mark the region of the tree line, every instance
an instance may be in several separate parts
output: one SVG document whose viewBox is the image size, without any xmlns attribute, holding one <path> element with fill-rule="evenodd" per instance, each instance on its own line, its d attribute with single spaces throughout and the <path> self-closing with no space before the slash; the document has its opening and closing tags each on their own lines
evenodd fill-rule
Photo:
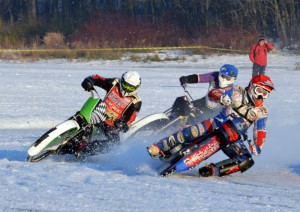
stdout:
<svg viewBox="0 0 300 212">
<path fill-rule="evenodd" d="M 233 31 L 252 32 L 256 32 L 275 39 L 279 38 L 286 47 L 292 42 L 300 40 L 300 0 L 68 0 L 0 0 L 0 36 L 15 35 L 12 37 L 27 39 L 27 40 L 36 36 L 43 36 L 46 32 L 55 31 L 63 33 L 67 39 L 82 26 L 86 25 L 92 21 L 97 22 L 97 18 L 110 17 L 116 16 L 123 20 L 127 18 L 138 23 L 142 21 L 157 27 L 174 26 L 178 27 L 189 39 L 196 39 L 200 37 L 208 37 L 222 29 Z"/>
</svg>

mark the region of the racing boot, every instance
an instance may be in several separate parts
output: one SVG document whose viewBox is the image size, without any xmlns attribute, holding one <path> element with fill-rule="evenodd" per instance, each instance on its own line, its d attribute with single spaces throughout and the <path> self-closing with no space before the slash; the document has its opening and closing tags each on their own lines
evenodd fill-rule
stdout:
<svg viewBox="0 0 300 212">
<path fill-rule="evenodd" d="M 155 145 L 151 145 L 153 146 L 149 146 L 148 145 L 147 150 L 149 154 L 152 158 L 156 158 L 160 153 L 160 149 Z"/>
<path fill-rule="evenodd" d="M 215 176 L 216 174 L 216 166 L 212 163 L 210 164 L 205 166 L 199 169 L 199 173 L 202 177 L 206 177 Z"/>
</svg>

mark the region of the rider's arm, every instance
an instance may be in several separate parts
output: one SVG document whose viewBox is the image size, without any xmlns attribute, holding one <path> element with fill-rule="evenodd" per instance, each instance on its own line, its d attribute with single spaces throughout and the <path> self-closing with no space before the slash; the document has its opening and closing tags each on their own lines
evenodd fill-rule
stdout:
<svg viewBox="0 0 300 212">
<path fill-rule="evenodd" d="M 105 78 L 101 76 L 97 75 L 94 75 L 87 78 L 91 78 L 93 80 L 94 84 L 95 85 L 102 88 L 107 91 L 109 91 L 113 85 L 112 82 L 116 79 L 112 78 Z"/>
<path fill-rule="evenodd" d="M 128 109 L 124 114 L 126 123 L 130 126 L 132 122 L 136 119 L 137 114 L 140 110 L 142 103 L 143 102 L 139 101 L 131 105 Z"/>
<path fill-rule="evenodd" d="M 180 79 L 179 79 L 181 84 L 190 83 L 209 83 L 215 80 L 218 76 L 218 72 L 209 72 L 211 73 L 201 74 L 196 74 L 185 76 L 180 77 Z"/>
<path fill-rule="evenodd" d="M 218 78 L 219 72 L 211 72 L 209 73 L 203 74 L 199 74 L 198 77 L 198 83 L 210 83 L 214 81 Z"/>
<path fill-rule="evenodd" d="M 253 64 L 255 61 L 255 51 L 256 45 L 253 45 L 250 50 L 249 54 L 249 58 Z"/>
<path fill-rule="evenodd" d="M 123 118 L 126 123 L 126 124 L 130 126 L 132 122 L 136 119 L 137 114 L 140 110 L 142 103 L 143 102 L 139 101 L 135 103 L 134 103 L 128 107 L 126 111 L 124 112 L 123 117 Z"/>
<path fill-rule="evenodd" d="M 268 52 L 272 51 L 274 48 L 274 47 L 271 43 L 266 41 L 265 45 L 266 45 Z"/>
<path fill-rule="evenodd" d="M 266 135 L 266 128 L 267 116 L 266 116 L 264 117 L 263 117 L 254 122 L 253 133 L 254 144 L 261 149 L 262 149 L 265 141 Z"/>
</svg>

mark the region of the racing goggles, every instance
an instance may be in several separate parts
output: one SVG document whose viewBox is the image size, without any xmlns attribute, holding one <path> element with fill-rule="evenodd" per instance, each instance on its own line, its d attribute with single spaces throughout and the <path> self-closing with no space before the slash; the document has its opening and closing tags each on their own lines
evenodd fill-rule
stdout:
<svg viewBox="0 0 300 212">
<path fill-rule="evenodd" d="M 258 86 L 254 88 L 255 95 L 256 94 L 262 96 L 263 98 L 267 98 L 270 93 L 269 91 L 261 87 L 258 87 Z"/>
<path fill-rule="evenodd" d="M 228 75 L 222 74 L 221 73 L 221 77 L 226 80 L 228 81 L 232 81 L 230 80 L 234 79 L 236 78 Z"/>
<path fill-rule="evenodd" d="M 129 84 L 124 81 L 122 81 L 121 84 L 122 88 L 127 92 L 132 92 L 136 90 L 138 88 L 135 86 L 133 86 Z"/>
</svg>

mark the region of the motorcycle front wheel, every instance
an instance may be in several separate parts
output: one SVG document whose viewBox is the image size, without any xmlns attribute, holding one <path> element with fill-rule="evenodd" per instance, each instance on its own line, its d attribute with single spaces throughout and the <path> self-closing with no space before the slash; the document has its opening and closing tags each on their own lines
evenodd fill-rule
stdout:
<svg viewBox="0 0 300 212">
<path fill-rule="evenodd" d="M 71 119 L 62 123 L 51 129 L 39 138 L 28 150 L 28 154 L 27 161 L 30 162 L 37 162 L 45 158 L 51 154 L 54 153 L 63 145 L 76 135 L 80 129 L 79 125 L 75 120 Z"/>
</svg>

